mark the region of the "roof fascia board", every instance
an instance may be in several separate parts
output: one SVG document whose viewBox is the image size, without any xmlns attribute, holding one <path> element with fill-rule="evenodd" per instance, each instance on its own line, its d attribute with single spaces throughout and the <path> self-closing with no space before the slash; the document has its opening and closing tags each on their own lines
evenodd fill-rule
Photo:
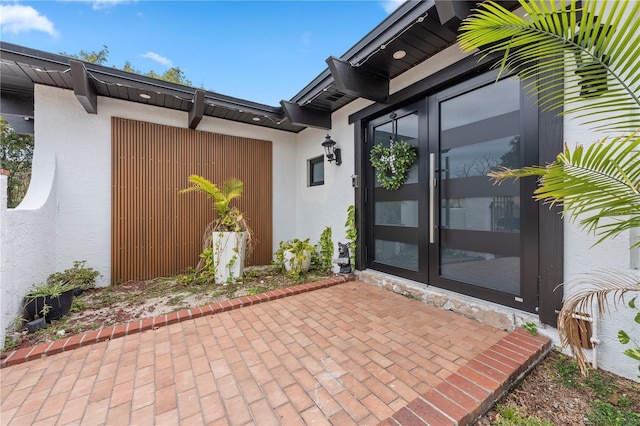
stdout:
<svg viewBox="0 0 640 426">
<path fill-rule="evenodd" d="M 97 114 L 97 95 L 91 84 L 85 67 L 82 62 L 74 60 L 69 60 L 69 65 L 71 70 L 71 74 L 74 93 L 76 97 L 87 113 L 92 114 Z"/>
<path fill-rule="evenodd" d="M 21 46 L 6 42 L 0 41 L 0 45 L 1 59 L 4 60 L 12 61 L 23 64 L 28 64 L 36 67 L 59 68 L 59 71 L 64 71 L 69 69 L 69 58 L 62 56 Z"/>
<path fill-rule="evenodd" d="M 124 71 L 114 68 L 82 61 L 77 61 L 84 64 L 87 74 L 99 81 L 109 84 L 120 84 L 124 83 L 140 90 L 161 91 L 166 94 L 192 100 L 194 88 Z M 70 58 L 63 56 L 0 41 L 0 56 L 4 59 L 33 66 L 47 68 L 54 68 L 61 72 L 68 71 Z M 283 114 L 282 108 L 262 104 L 216 93 L 205 91 L 207 99 L 213 104 L 238 110 L 246 111 L 275 118 L 282 118 Z"/>
<path fill-rule="evenodd" d="M 404 30 L 426 14 L 435 6 L 434 0 L 426 0 L 424 1 L 406 1 L 387 18 L 380 24 L 366 35 L 363 39 L 345 53 L 341 58 L 346 60 L 355 65 L 368 57 L 382 46 L 386 44 Z"/>
<path fill-rule="evenodd" d="M 329 57 L 326 61 L 335 82 L 339 90 L 349 95 L 363 98 L 377 102 L 387 103 L 389 94 L 389 78 L 378 75 L 368 71 L 363 67 L 353 67 L 349 62 L 333 57 Z"/>
</svg>

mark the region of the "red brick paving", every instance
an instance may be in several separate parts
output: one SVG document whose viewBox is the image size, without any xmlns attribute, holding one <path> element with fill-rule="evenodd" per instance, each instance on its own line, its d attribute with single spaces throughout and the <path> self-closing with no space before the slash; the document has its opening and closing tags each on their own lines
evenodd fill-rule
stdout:
<svg viewBox="0 0 640 426">
<path fill-rule="evenodd" d="M 466 424 L 496 399 L 512 379 L 549 348 L 549 341 L 518 330 L 511 334 L 363 283 L 339 281 L 320 286 L 307 285 L 229 304 L 170 314 L 153 325 L 160 328 L 145 330 L 151 321 L 139 321 L 127 329 L 126 336 L 99 342 L 105 334 L 97 331 L 81 340 L 68 341 L 74 349 L 47 356 L 47 347 L 17 351 L 5 359 L 0 374 L 2 400 L 0 406 L 1 424 L 133 424 L 386 424 Z M 123 333 L 123 326 L 109 331 L 114 337 Z M 57 344 L 56 352 L 66 345 Z"/>
</svg>

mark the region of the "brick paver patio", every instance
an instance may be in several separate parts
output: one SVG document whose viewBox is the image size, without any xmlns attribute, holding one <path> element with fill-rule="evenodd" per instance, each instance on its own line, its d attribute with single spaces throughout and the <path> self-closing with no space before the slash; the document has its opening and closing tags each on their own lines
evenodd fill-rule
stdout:
<svg viewBox="0 0 640 426">
<path fill-rule="evenodd" d="M 190 319 L 9 366 L 0 369 L 1 399 L 0 421 L 4 425 L 52 424 L 113 425 L 136 424 L 183 425 L 200 424 L 264 425 L 333 424 L 465 424 L 492 403 L 515 377 L 547 350 L 550 342 L 521 331 L 509 333 L 361 282 L 355 281 Z"/>
</svg>

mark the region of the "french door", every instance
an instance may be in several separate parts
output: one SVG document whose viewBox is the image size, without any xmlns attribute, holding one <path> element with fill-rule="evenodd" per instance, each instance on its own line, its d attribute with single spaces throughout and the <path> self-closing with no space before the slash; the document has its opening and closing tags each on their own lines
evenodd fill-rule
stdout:
<svg viewBox="0 0 640 426">
<path fill-rule="evenodd" d="M 403 140 L 415 146 L 418 152 L 418 158 L 405 184 L 394 192 L 381 187 L 375 177 L 375 171 L 369 163 L 366 189 L 367 227 L 367 264 L 370 268 L 534 313 L 537 306 L 538 207 L 531 196 L 535 187 L 535 179 L 523 179 L 495 185 L 486 174 L 501 167 L 514 168 L 537 163 L 537 108 L 523 91 L 521 82 L 512 76 L 495 83 L 495 73 L 488 73 L 433 94 L 416 103 L 369 122 L 367 133 L 367 153 L 376 144 L 388 145 L 390 140 Z"/>
<path fill-rule="evenodd" d="M 427 250 L 424 236 L 425 230 L 422 224 L 421 215 L 425 207 L 425 195 L 422 181 L 424 174 L 421 163 L 418 159 L 411 169 L 403 186 L 396 190 L 386 190 L 378 181 L 373 170 L 368 176 L 367 191 L 368 209 L 367 214 L 370 231 L 367 236 L 367 251 L 368 263 L 376 269 L 418 281 L 424 281 L 426 274 Z M 421 118 L 425 117 L 424 103 L 422 102 L 395 111 L 369 123 L 368 140 L 368 148 L 380 144 L 388 148 L 392 142 L 403 141 L 415 147 L 420 159 L 420 153 L 426 149 L 426 128 Z"/>
</svg>

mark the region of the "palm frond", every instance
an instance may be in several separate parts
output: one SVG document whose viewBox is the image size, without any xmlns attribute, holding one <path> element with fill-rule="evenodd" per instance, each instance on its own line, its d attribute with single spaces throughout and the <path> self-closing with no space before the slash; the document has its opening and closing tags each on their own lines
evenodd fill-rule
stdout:
<svg viewBox="0 0 640 426">
<path fill-rule="evenodd" d="M 232 200 L 241 196 L 243 189 L 243 182 L 235 178 L 231 178 L 223 182 L 220 192 L 220 198 L 216 202 L 216 206 L 218 210 L 221 214 L 226 213 L 229 209 L 229 205 Z"/>
<path fill-rule="evenodd" d="M 544 0 L 519 0 L 527 15 L 520 17 L 491 1 L 480 4 L 478 9 L 462 23 L 458 40 L 462 48 L 467 51 L 478 49 L 482 59 L 494 54 L 501 54 L 502 58 L 496 65 L 503 71 L 516 72 L 522 80 L 530 80 L 529 91 L 538 95 L 541 107 L 545 109 L 564 110 L 562 114 L 572 114 L 583 122 L 601 130 L 634 131 L 640 127 L 640 49 L 638 49 L 640 29 L 640 2 L 625 0 L 614 2 L 583 1 L 583 7 L 578 7 L 576 0 Z"/>
<path fill-rule="evenodd" d="M 236 198 L 241 196 L 243 189 L 243 182 L 235 178 L 230 178 L 223 183 L 221 190 L 223 197 L 232 200 Z"/>
<path fill-rule="evenodd" d="M 588 362 L 580 344 L 581 323 L 576 320 L 575 315 L 601 316 L 610 313 L 612 306 L 616 308 L 618 304 L 624 304 L 626 294 L 640 292 L 640 278 L 637 272 L 632 273 L 608 270 L 590 273 L 588 277 L 582 278 L 574 282 L 579 290 L 565 298 L 563 305 L 558 318 L 558 331 L 561 344 L 569 347 L 583 374 L 586 374 Z"/>
<path fill-rule="evenodd" d="M 201 176 L 193 174 L 189 176 L 188 181 L 193 185 L 189 187 L 181 190 L 180 193 L 185 193 L 195 191 L 203 192 L 213 199 L 214 202 L 220 200 L 220 191 L 216 184 Z"/>
<path fill-rule="evenodd" d="M 579 146 L 572 151 L 567 148 L 564 152 L 558 155 L 556 162 L 547 168 L 534 194 L 535 198 L 552 204 L 558 202 L 571 214 L 572 219 L 580 218 L 580 226 L 600 236 L 598 243 L 605 239 L 613 237 L 628 229 L 638 226 L 640 219 L 640 136 L 634 134 L 601 141 L 586 148 Z"/>
<path fill-rule="evenodd" d="M 580 218 L 580 226 L 600 236 L 596 244 L 605 239 L 613 237 L 631 228 L 640 227 L 640 136 L 637 132 L 632 134 L 603 140 L 588 147 L 577 146 L 572 151 L 566 146 L 564 152 L 559 154 L 555 162 L 545 167 L 539 166 L 525 167 L 517 170 L 500 169 L 489 174 L 490 178 L 499 183 L 506 179 L 533 176 L 540 177 L 539 185 L 534 194 L 534 198 L 553 205 L 557 203 L 563 206 L 564 214 L 570 213 L 572 219 Z"/>
</svg>

